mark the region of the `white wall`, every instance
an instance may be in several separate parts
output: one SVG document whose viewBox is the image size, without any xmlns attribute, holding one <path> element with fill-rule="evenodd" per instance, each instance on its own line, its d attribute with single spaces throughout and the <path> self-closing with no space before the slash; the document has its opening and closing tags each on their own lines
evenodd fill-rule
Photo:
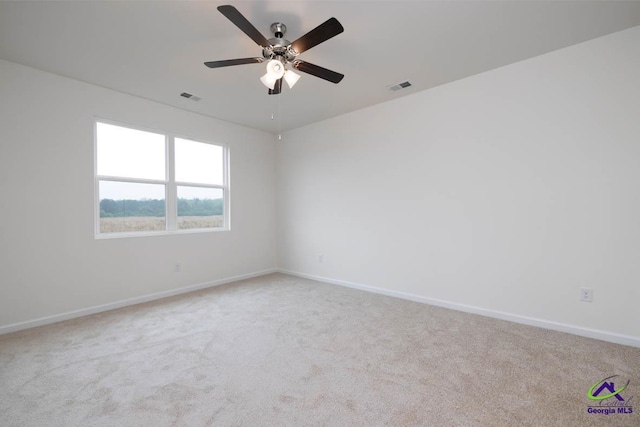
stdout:
<svg viewBox="0 0 640 427">
<path fill-rule="evenodd" d="M 282 269 L 332 281 L 368 286 L 418 299 L 433 300 L 489 314 L 517 319 L 534 318 L 549 326 L 559 323 L 579 331 L 595 330 L 640 339 L 640 171 L 640 27 L 621 32 L 363 110 L 290 131 L 278 145 L 279 265 Z M 578 302 L 580 286 L 594 289 L 593 303 Z M 318 254 L 324 254 L 324 263 L 318 263 Z"/>
<path fill-rule="evenodd" d="M 159 104 L 0 60 L 0 328 L 45 317 L 163 292 L 171 292 L 183 287 L 269 270 L 275 268 L 275 157 L 274 136 Z M 94 239 L 93 209 L 93 124 L 94 116 L 208 140 L 230 143 L 231 157 L 231 231 L 116 239 Z M 182 273 L 172 272 L 175 261 L 182 263 Z"/>
</svg>

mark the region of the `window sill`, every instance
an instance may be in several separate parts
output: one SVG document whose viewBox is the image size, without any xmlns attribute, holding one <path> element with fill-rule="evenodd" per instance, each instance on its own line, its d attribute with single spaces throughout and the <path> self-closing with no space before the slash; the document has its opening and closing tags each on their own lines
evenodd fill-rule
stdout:
<svg viewBox="0 0 640 427">
<path fill-rule="evenodd" d="M 184 234 L 197 234 L 212 233 L 230 231 L 230 227 L 225 227 L 221 228 L 201 229 L 170 230 L 172 231 L 152 231 L 130 232 L 99 233 L 94 234 L 95 241 L 96 240 L 125 238 L 129 238 L 175 235 Z"/>
</svg>

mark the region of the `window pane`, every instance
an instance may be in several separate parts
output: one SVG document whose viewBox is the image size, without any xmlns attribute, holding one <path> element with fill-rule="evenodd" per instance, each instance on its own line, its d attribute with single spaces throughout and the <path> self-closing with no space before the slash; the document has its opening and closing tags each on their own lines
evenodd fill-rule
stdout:
<svg viewBox="0 0 640 427">
<path fill-rule="evenodd" d="M 176 181 L 203 184 L 223 185 L 223 147 L 219 146 L 177 138 L 175 140 L 175 167 Z"/>
<path fill-rule="evenodd" d="M 165 206 L 165 185 L 106 181 L 99 181 L 100 216 L 100 233 L 141 231 L 161 231 L 166 229 Z"/>
<path fill-rule="evenodd" d="M 97 123 L 97 174 L 117 177 L 151 179 L 166 180 L 165 165 L 165 139 L 164 135 L 101 123 Z"/>
<path fill-rule="evenodd" d="M 177 203 L 178 229 L 217 228 L 224 226 L 223 189 L 191 187 L 183 186 L 177 186 Z"/>
</svg>

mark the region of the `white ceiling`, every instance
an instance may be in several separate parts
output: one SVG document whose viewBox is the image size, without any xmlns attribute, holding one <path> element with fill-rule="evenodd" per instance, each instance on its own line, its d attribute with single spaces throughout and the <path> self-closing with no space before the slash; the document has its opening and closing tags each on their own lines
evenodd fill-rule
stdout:
<svg viewBox="0 0 640 427">
<path fill-rule="evenodd" d="M 357 1 L 202 1 L 0 2 L 0 58 L 95 84 L 224 120 L 271 132 L 290 129 L 420 91 L 640 24 L 640 1 Z M 336 17 L 345 28 L 344 33 L 303 53 L 301 59 L 345 74 L 344 80 L 336 85 L 304 73 L 294 89 L 283 88 L 282 96 L 269 96 L 258 78 L 264 73 L 264 63 L 212 69 L 202 65 L 206 61 L 260 56 L 261 50 L 256 44 L 215 9 L 222 4 L 232 4 L 269 39 L 269 25 L 279 20 L 289 28 L 285 37 L 292 41 L 331 17 Z M 413 84 L 410 88 L 392 93 L 387 87 L 407 80 Z M 199 95 L 203 99 L 197 103 L 179 96 L 184 91 Z"/>
</svg>

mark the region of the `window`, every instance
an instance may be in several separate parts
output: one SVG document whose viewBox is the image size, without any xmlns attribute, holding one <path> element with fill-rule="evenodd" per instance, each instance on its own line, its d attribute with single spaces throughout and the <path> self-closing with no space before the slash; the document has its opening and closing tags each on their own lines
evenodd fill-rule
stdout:
<svg viewBox="0 0 640 427">
<path fill-rule="evenodd" d="M 126 236 L 140 234 L 157 234 L 188 230 L 228 230 L 228 201 L 229 197 L 227 167 L 228 151 L 224 145 L 192 140 L 167 134 L 125 127 L 97 120 L 95 131 L 96 236 Z"/>
</svg>

